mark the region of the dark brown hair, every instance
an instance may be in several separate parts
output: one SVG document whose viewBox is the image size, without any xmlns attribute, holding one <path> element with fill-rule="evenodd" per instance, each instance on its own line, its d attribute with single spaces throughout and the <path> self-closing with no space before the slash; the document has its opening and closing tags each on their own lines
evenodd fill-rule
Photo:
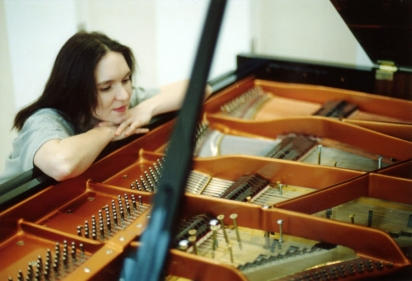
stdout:
<svg viewBox="0 0 412 281">
<path fill-rule="evenodd" d="M 75 127 L 86 126 L 90 121 L 98 103 L 98 97 L 94 72 L 97 64 L 105 54 L 111 51 L 122 53 L 129 67 L 132 75 L 135 69 L 135 61 L 132 52 L 128 47 L 123 45 L 101 33 L 80 31 L 71 37 L 62 47 L 57 56 L 48 81 L 42 94 L 36 101 L 19 111 L 15 118 L 13 129 L 21 130 L 25 122 L 33 113 L 42 108 L 51 108 L 55 109 L 68 121 L 72 123 Z"/>
</svg>

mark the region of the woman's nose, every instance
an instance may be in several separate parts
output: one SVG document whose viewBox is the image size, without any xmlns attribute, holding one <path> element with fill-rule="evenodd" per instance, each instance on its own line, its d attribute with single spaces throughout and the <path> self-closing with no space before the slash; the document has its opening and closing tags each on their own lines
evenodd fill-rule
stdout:
<svg viewBox="0 0 412 281">
<path fill-rule="evenodd" d="M 123 86 L 120 86 L 118 91 L 116 95 L 116 98 L 119 100 L 124 100 L 129 98 L 129 94 L 126 88 L 122 85 Z"/>
</svg>

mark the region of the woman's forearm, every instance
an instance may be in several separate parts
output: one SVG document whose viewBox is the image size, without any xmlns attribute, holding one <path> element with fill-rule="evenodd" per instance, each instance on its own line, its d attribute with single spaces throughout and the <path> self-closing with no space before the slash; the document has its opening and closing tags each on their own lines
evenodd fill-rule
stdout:
<svg viewBox="0 0 412 281">
<path fill-rule="evenodd" d="M 179 110 L 181 107 L 187 91 L 189 80 L 183 80 L 181 81 L 175 82 L 161 87 L 159 94 L 145 101 L 138 105 L 139 108 L 144 108 L 146 107 L 152 110 L 152 116 L 155 116 L 164 113 Z M 206 85 L 204 99 L 210 96 L 212 92 L 212 88 L 208 85 Z"/>
<path fill-rule="evenodd" d="M 74 177 L 84 172 L 94 161 L 101 152 L 114 137 L 114 129 L 111 127 L 98 127 L 90 130 L 84 133 L 66 138 L 61 140 L 51 140 L 42 145 L 35 155 L 34 160 L 34 164 L 46 174 L 59 181 Z"/>
</svg>

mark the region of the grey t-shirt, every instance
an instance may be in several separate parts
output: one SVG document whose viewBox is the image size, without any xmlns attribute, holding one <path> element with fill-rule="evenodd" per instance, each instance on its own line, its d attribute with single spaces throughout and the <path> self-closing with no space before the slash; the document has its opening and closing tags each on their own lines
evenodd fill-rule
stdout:
<svg viewBox="0 0 412 281">
<path fill-rule="evenodd" d="M 46 142 L 53 139 L 63 139 L 68 137 L 74 135 L 74 127 L 69 123 L 54 109 L 45 108 L 37 111 L 26 120 L 23 127 L 19 132 L 17 137 L 13 142 L 13 148 L 11 153 L 5 164 L 5 169 L 4 173 L 0 175 L 0 184 L 28 170 L 33 168 L 33 164 L 34 156 L 38 149 Z"/>
<path fill-rule="evenodd" d="M 17 137 L 13 142 L 13 148 L 11 154 L 6 160 L 4 173 L 0 174 L 0 184 L 1 184 L 19 175 L 24 172 L 33 168 L 34 155 L 43 144 L 48 141 L 54 139 L 63 139 L 75 135 L 76 130 L 73 125 L 65 120 L 55 109 L 45 108 L 37 111 L 26 120 L 23 127 L 18 133 Z M 134 88 L 130 101 L 130 107 L 134 107 L 140 102 L 149 98 L 159 93 L 159 89 L 152 89 Z"/>
</svg>

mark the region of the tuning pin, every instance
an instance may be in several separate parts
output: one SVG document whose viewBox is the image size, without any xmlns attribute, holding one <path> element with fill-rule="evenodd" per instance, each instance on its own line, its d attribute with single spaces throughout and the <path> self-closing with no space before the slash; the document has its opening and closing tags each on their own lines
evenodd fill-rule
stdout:
<svg viewBox="0 0 412 281">
<path fill-rule="evenodd" d="M 226 243 L 229 244 L 229 241 L 226 231 L 223 219 L 224 219 L 224 215 L 222 214 L 218 216 L 217 217 L 217 218 L 220 222 L 221 226 L 224 236 Z"/>
<path fill-rule="evenodd" d="M 107 224 L 107 228 L 109 235 L 111 231 L 111 223 L 108 219 Z"/>
<path fill-rule="evenodd" d="M 279 226 L 279 242 L 282 243 L 283 241 L 283 231 L 282 227 L 283 223 L 283 220 L 279 219 L 281 220 L 278 220 L 277 222 Z"/>
<path fill-rule="evenodd" d="M 332 208 L 331 210 L 330 208 L 326 210 L 326 218 L 330 219 L 332 214 Z"/>
<path fill-rule="evenodd" d="M 318 163 L 320 166 L 321 162 L 321 158 L 322 146 L 320 143 L 317 147 L 318 151 Z"/>
<path fill-rule="evenodd" d="M 89 227 L 87 219 L 85 222 L 84 230 L 84 234 L 86 238 L 89 238 Z"/>
<path fill-rule="evenodd" d="M 233 264 L 234 261 L 233 256 L 232 245 L 230 244 L 229 243 L 228 248 L 230 256 L 230 259 Z"/>
<path fill-rule="evenodd" d="M 186 251 L 187 250 L 189 245 L 189 241 L 187 240 L 181 240 L 179 243 L 179 249 L 183 251 Z"/>
<path fill-rule="evenodd" d="M 31 279 L 33 276 L 33 268 L 31 264 L 29 263 L 28 265 L 26 279 L 32 280 Z"/>
<path fill-rule="evenodd" d="M 194 236 L 196 236 L 197 230 L 196 229 L 192 229 L 188 231 L 189 235 Z"/>
<path fill-rule="evenodd" d="M 75 262 L 77 260 L 76 245 L 74 241 L 72 241 L 71 246 L 71 252 L 72 258 Z"/>
<path fill-rule="evenodd" d="M 210 227 L 212 231 L 212 257 L 213 259 L 215 255 L 215 251 L 218 245 L 217 242 L 217 226 L 215 225 L 213 225 Z"/>
<path fill-rule="evenodd" d="M 158 177 L 156 173 L 155 173 L 151 167 L 149 167 L 149 172 L 155 183 L 156 185 L 158 182 Z"/>
<path fill-rule="evenodd" d="M 381 169 L 382 167 L 382 161 L 383 157 L 379 155 L 378 158 L 378 169 Z"/>
<path fill-rule="evenodd" d="M 83 244 L 81 243 L 80 242 L 79 246 L 82 257 L 84 257 L 85 254 Z"/>
<path fill-rule="evenodd" d="M 19 281 L 23 281 L 24 279 L 24 277 L 22 272 L 19 268 L 17 279 Z"/>
<path fill-rule="evenodd" d="M 196 240 L 196 236 L 192 235 L 194 236 L 190 236 L 188 239 L 188 240 L 192 246 L 193 248 L 193 253 L 197 255 L 198 254 L 197 249 Z"/>
<path fill-rule="evenodd" d="M 43 269 L 43 265 L 42 258 L 39 254 L 37 261 L 37 268 L 38 268 L 41 273 Z"/>
<path fill-rule="evenodd" d="M 126 205 L 126 209 L 128 217 L 131 215 L 131 212 L 129 203 L 127 201 Z"/>
<path fill-rule="evenodd" d="M 136 211 L 137 211 L 137 207 L 136 202 L 134 197 L 132 200 L 132 202 L 133 210 Z"/>
<path fill-rule="evenodd" d="M 217 226 L 219 222 L 218 220 L 213 219 L 209 222 L 210 228 L 211 228 L 213 237 L 212 248 L 213 252 L 218 246 L 217 235 L 218 226 Z"/>
<path fill-rule="evenodd" d="M 368 212 L 368 222 L 367 226 L 371 227 L 372 225 L 373 212 L 374 211 L 370 210 Z"/>
<path fill-rule="evenodd" d="M 233 222 L 235 229 L 237 239 L 239 246 L 240 249 L 242 249 L 242 247 L 240 235 L 236 219 L 237 218 L 237 214 L 231 214 L 230 217 L 233 221 Z"/>
<path fill-rule="evenodd" d="M 78 236 L 82 236 L 82 230 L 81 232 L 82 226 L 77 226 L 77 234 Z"/>
</svg>

